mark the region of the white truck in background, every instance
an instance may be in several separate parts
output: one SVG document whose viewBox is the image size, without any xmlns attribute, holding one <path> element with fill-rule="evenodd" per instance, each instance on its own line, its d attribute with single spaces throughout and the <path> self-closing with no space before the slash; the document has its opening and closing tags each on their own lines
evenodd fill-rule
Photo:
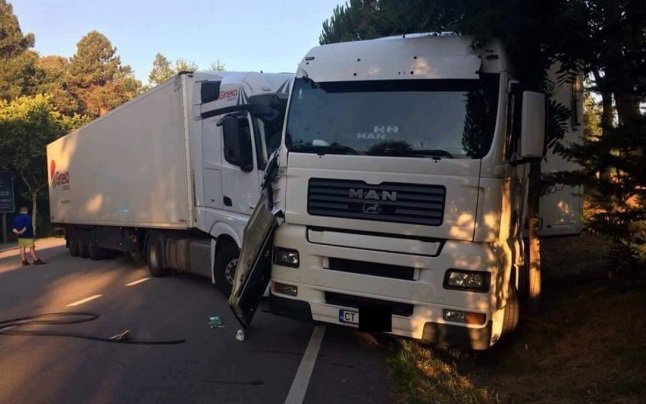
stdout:
<svg viewBox="0 0 646 404">
<path fill-rule="evenodd" d="M 277 74 L 222 72 L 181 73 L 147 92 L 47 146 L 51 222 L 65 228 L 67 246 L 71 255 L 100 259 L 108 256 L 110 251 L 123 251 L 146 261 L 152 275 L 161 277 L 171 270 L 191 272 L 209 277 L 228 297 L 246 222 L 258 200 L 261 179 L 268 157 L 280 142 L 288 89 L 292 74 Z"/>
<path fill-rule="evenodd" d="M 249 222 L 229 303 L 243 326 L 250 323 L 266 285 L 271 282 L 270 311 L 295 318 L 387 332 L 432 343 L 447 343 L 485 350 L 516 327 L 519 316 L 519 294 L 527 288 L 526 221 L 529 162 L 543 157 L 547 104 L 544 94 L 523 90 L 501 45 L 495 42 L 481 50 L 474 49 L 470 38 L 451 35 L 409 35 L 401 37 L 324 45 L 312 49 L 301 62 L 291 90 L 282 142 L 275 159 L 270 162 L 262 197 Z M 540 209 L 544 234 L 576 234 L 582 230 L 580 189 L 566 188 L 541 200 Z M 573 83 L 557 84 L 552 94 L 574 112 L 563 142 L 575 141 L 581 136 L 582 96 L 575 79 Z M 557 155 L 548 154 L 543 171 L 552 171 L 566 164 Z"/>
</svg>

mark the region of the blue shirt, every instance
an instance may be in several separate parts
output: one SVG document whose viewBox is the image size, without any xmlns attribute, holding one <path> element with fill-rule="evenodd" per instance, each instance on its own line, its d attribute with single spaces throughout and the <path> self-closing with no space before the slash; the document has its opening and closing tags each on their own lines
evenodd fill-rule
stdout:
<svg viewBox="0 0 646 404">
<path fill-rule="evenodd" d="M 13 228 L 19 231 L 26 227 L 26 231 L 17 237 L 21 238 L 34 238 L 32 223 L 32 219 L 30 215 L 24 213 L 20 213 L 14 220 L 13 224 Z"/>
</svg>

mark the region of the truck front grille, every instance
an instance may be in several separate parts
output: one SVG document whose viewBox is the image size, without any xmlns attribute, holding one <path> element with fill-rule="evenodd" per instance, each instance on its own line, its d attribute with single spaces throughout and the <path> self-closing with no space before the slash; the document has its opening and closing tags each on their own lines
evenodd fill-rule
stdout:
<svg viewBox="0 0 646 404">
<path fill-rule="evenodd" d="M 409 317 L 413 314 L 414 305 L 410 304 L 382 300 L 362 297 L 343 294 L 332 292 L 325 292 L 326 303 L 338 306 L 348 307 L 357 309 L 361 306 L 373 306 L 377 305 L 382 306 L 390 306 L 392 314 L 400 316 Z"/>
<path fill-rule="evenodd" d="M 368 220 L 440 226 L 442 224 L 446 190 L 443 186 L 385 182 L 378 185 L 369 185 L 363 181 L 313 178 L 309 180 L 308 195 L 308 213 L 312 215 Z"/>
<path fill-rule="evenodd" d="M 404 280 L 414 280 L 414 268 L 394 265 L 376 263 L 334 258 L 329 258 L 329 269 L 339 271 L 360 274 Z"/>
</svg>

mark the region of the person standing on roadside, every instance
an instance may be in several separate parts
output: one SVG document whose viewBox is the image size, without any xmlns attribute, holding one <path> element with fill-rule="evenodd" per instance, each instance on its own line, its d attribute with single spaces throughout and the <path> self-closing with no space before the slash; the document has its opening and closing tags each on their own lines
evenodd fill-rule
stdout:
<svg viewBox="0 0 646 404">
<path fill-rule="evenodd" d="M 21 207 L 19 215 L 14 219 L 12 231 L 18 236 L 18 243 L 20 250 L 20 256 L 22 260 L 22 265 L 25 266 L 30 265 L 26 253 L 26 249 L 30 248 L 30 254 L 33 260 L 33 265 L 40 265 L 45 263 L 37 256 L 34 238 L 32 219 L 28 212 L 28 208 L 24 207 Z"/>
</svg>

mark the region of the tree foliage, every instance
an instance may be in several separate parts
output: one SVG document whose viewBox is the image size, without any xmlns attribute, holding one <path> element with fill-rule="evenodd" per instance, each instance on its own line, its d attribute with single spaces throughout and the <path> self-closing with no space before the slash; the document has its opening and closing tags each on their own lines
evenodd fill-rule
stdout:
<svg viewBox="0 0 646 404">
<path fill-rule="evenodd" d="M 157 53 L 153 62 L 153 67 L 149 75 L 149 84 L 153 86 L 157 85 L 167 80 L 172 77 L 175 73 L 174 69 L 172 68 L 171 63 L 167 58 L 160 53 Z"/>
<path fill-rule="evenodd" d="M 152 87 L 162 83 L 180 72 L 193 72 L 199 69 L 199 66 L 195 63 L 181 58 L 172 63 L 165 56 L 160 53 L 157 53 L 153 62 L 153 67 L 149 75 L 149 87 Z M 224 67 L 224 65 L 217 61 L 218 66 Z"/>
<path fill-rule="evenodd" d="M 134 78 L 130 66 L 121 64 L 120 57 L 116 55 L 116 49 L 104 35 L 96 31 L 91 31 L 78 42 L 76 54 L 71 58 L 66 82 L 68 90 L 80 101 L 79 112 L 94 117 L 102 115 L 136 95 L 140 86 Z"/>
<path fill-rule="evenodd" d="M 0 99 L 8 100 L 19 96 L 28 94 L 33 90 L 34 82 L 33 78 L 34 74 L 36 61 L 38 56 L 35 52 L 31 50 L 35 42 L 34 35 L 30 33 L 25 35 L 22 32 L 17 18 L 13 13 L 13 7 L 5 0 L 0 0 Z"/>
<path fill-rule="evenodd" d="M 211 71 L 216 71 L 220 72 L 225 71 L 225 64 L 223 63 L 218 59 L 217 60 L 211 63 L 210 68 Z"/>
<path fill-rule="evenodd" d="M 37 95 L 20 97 L 10 101 L 0 100 L 0 157 L 0 169 L 10 171 L 18 180 L 23 182 L 33 203 L 32 214 L 35 224 L 36 218 L 36 203 L 39 197 L 44 196 L 43 192 L 47 186 L 47 165 L 45 159 L 46 145 L 61 136 L 87 122 L 87 118 L 78 115 L 66 116 L 55 110 L 50 96 Z"/>
</svg>

